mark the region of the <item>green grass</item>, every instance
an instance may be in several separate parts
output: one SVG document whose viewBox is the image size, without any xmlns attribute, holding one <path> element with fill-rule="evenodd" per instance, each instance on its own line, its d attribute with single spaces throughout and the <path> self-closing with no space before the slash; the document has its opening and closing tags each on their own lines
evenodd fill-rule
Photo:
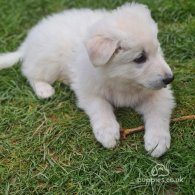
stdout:
<svg viewBox="0 0 195 195">
<path fill-rule="evenodd" d="M 55 84 L 56 94 L 48 100 L 39 100 L 32 91 L 26 80 L 21 74 L 19 66 L 15 66 L 10 69 L 0 71 L 0 194 L 29 194 L 122 194 L 195 194 L 195 121 L 178 122 L 171 125 L 172 143 L 171 148 L 165 155 L 158 159 L 151 158 L 144 149 L 143 142 L 143 132 L 132 135 L 125 140 L 121 141 L 120 146 L 113 150 L 107 150 L 97 143 L 93 137 L 89 121 L 85 113 L 76 107 L 75 96 L 69 88 L 58 82 Z M 150 7 L 153 16 L 159 25 L 159 38 L 167 60 L 175 73 L 175 80 L 172 86 L 178 103 L 172 117 L 195 114 L 195 20 L 194 13 L 195 7 L 194 0 L 158 0 L 154 1 L 148 0 L 139 0 Z M 72 1 L 64 0 L 44 0 L 40 1 L 34 0 L 0 0 L 0 52 L 13 50 L 18 47 L 31 27 L 44 16 L 54 12 L 58 12 L 66 8 L 81 7 L 99 8 L 104 7 L 111 9 L 125 2 L 121 0 L 106 0 L 95 1 L 76 0 Z M 152 178 L 151 169 L 158 163 L 168 166 L 170 173 L 163 179 L 172 179 L 183 178 L 182 182 L 136 182 L 140 178 Z M 115 110 L 117 117 L 122 127 L 134 127 L 142 124 L 141 118 L 133 111 L 127 108 Z"/>
</svg>

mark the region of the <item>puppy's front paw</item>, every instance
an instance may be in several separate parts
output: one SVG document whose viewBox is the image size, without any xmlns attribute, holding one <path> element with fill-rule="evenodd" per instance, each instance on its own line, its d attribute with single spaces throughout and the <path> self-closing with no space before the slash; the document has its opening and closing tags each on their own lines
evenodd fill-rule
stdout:
<svg viewBox="0 0 195 195">
<path fill-rule="evenodd" d="M 159 157 L 164 154 L 167 150 L 168 149 L 170 148 L 170 144 L 171 138 L 169 133 L 160 133 L 154 132 L 152 133 L 146 133 L 144 137 L 145 144 L 145 148 L 151 155 L 151 156 L 155 157 Z"/>
<path fill-rule="evenodd" d="M 102 126 L 98 128 L 95 128 L 94 130 L 94 134 L 98 142 L 99 142 L 106 148 L 113 148 L 117 145 L 117 141 L 121 138 L 120 137 L 119 125 L 118 124 L 116 125 L 106 126 Z"/>
</svg>

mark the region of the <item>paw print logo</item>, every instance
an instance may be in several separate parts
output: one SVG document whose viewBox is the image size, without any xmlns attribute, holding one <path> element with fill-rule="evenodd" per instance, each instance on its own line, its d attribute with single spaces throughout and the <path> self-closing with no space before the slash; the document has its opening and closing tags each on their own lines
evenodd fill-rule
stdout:
<svg viewBox="0 0 195 195">
<path fill-rule="evenodd" d="M 169 175 L 169 169 L 164 165 L 162 164 L 158 164 L 154 166 L 151 171 L 151 175 L 154 177 L 164 177 Z"/>
</svg>

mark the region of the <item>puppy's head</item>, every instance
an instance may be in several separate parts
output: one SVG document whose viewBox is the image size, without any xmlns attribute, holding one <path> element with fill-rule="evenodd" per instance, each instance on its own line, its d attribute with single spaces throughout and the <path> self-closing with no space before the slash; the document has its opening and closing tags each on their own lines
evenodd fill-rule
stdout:
<svg viewBox="0 0 195 195">
<path fill-rule="evenodd" d="M 121 7 L 111 12 L 107 16 L 92 27 L 86 42 L 86 47 L 90 60 L 95 67 L 102 69 L 107 78 L 124 83 L 129 83 L 151 89 L 160 89 L 164 87 L 173 80 L 173 75 L 170 68 L 164 59 L 157 36 L 158 31 L 157 26 L 153 19 L 152 19 L 149 11 L 146 6 L 138 4 L 126 4 Z"/>
</svg>

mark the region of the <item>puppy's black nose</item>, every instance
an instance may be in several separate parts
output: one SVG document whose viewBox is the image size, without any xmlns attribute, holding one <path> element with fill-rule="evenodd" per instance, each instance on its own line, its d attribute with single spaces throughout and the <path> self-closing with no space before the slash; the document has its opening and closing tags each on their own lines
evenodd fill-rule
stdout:
<svg viewBox="0 0 195 195">
<path fill-rule="evenodd" d="M 163 78 L 163 82 L 166 86 L 167 85 L 173 81 L 174 80 L 174 76 L 173 75 L 169 75 L 171 76 L 167 76 L 164 80 Z"/>
</svg>

